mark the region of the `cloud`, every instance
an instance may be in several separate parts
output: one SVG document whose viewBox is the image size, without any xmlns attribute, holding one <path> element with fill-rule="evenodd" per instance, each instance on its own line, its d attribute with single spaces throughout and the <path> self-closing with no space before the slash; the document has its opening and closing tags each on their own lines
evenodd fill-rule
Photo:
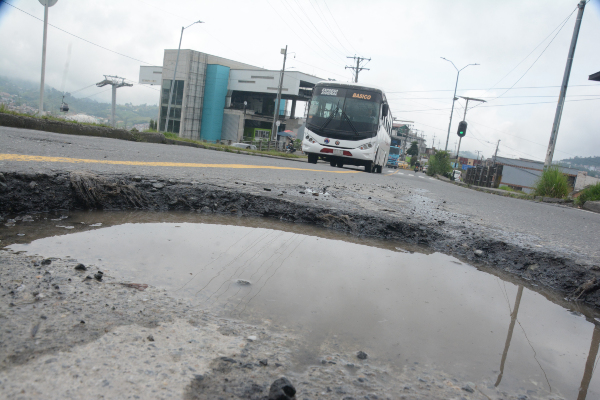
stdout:
<svg viewBox="0 0 600 400">
<path fill-rule="evenodd" d="M 360 72 L 359 82 L 376 84 L 389 92 L 428 90 L 424 92 L 389 94 L 393 115 L 401 119 L 416 121 L 431 143 L 434 134 L 445 142 L 456 72 L 441 56 L 449 58 L 459 67 L 475 62 L 482 64 L 461 72 L 458 95 L 488 96 L 489 104 L 468 111 L 467 120 L 472 119 L 474 130 L 461 142 L 464 150 L 482 150 L 487 157 L 495 151 L 494 143 L 501 139 L 500 154 L 516 153 L 510 147 L 539 159 L 544 158 L 556 106 L 556 97 L 562 78 L 575 19 L 574 15 L 539 60 L 516 86 L 521 87 L 545 87 L 534 89 L 513 89 L 500 99 L 491 99 L 504 91 L 497 89 L 486 91 L 522 61 L 524 61 L 496 87 L 510 87 L 531 65 L 547 43 L 538 48 L 530 58 L 522 60 L 575 9 L 576 1 L 549 0 L 542 3 L 536 0 L 475 1 L 469 0 L 374 1 L 352 0 L 231 0 L 227 2 L 172 0 L 167 3 L 154 0 L 104 1 L 80 0 L 76 1 L 59 0 L 50 10 L 50 23 L 89 41 L 153 65 L 161 65 L 164 48 L 177 48 L 181 27 L 199 19 L 207 22 L 185 31 L 182 46 L 271 69 L 281 69 L 282 58 L 278 50 L 287 44 L 296 57 L 288 59 L 288 66 L 325 78 L 350 79 L 348 56 L 358 55 L 372 58 L 367 70 Z M 117 75 L 137 81 L 141 63 L 105 50 L 49 27 L 46 82 L 57 89 L 61 87 L 69 43 L 73 46 L 65 90 L 74 91 L 102 80 L 104 74 Z M 42 22 L 0 2 L 0 74 L 39 82 L 41 59 Z M 600 35 L 600 3 L 593 1 L 586 7 L 567 96 L 573 101 L 600 96 L 600 85 L 590 86 L 589 75 L 600 70 L 600 54 L 597 50 L 597 39 Z M 556 153 L 557 159 L 572 154 L 591 156 L 598 147 L 600 116 L 596 111 L 600 101 L 568 102 L 563 115 Z M 153 88 L 136 85 L 118 90 L 118 102 L 157 104 L 159 92 Z M 12 4 L 41 19 L 44 9 L 36 0 L 6 0 Z M 93 95 L 96 100 L 110 102 L 110 92 L 94 95 L 104 90 L 93 87 L 81 92 L 81 96 Z M 451 130 L 451 145 L 457 139 L 455 132 L 463 110 L 457 105 Z M 534 102 L 541 104 L 506 106 L 501 105 Z"/>
</svg>

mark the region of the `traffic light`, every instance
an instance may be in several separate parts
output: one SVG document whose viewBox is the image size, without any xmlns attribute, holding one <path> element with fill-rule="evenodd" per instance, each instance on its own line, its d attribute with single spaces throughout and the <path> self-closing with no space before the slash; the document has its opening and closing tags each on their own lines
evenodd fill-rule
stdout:
<svg viewBox="0 0 600 400">
<path fill-rule="evenodd" d="M 458 128 L 457 135 L 462 138 L 463 137 L 466 135 L 467 127 L 467 122 L 465 121 L 460 121 L 459 124 Z"/>
</svg>

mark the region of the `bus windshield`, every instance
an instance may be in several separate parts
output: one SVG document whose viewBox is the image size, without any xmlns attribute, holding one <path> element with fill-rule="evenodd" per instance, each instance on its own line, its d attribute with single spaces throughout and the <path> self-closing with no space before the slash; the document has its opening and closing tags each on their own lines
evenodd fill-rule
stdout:
<svg viewBox="0 0 600 400">
<path fill-rule="evenodd" d="M 392 147 L 394 146 L 390 147 L 390 150 L 389 155 L 399 155 L 400 153 L 400 149 L 397 147 Z"/>
<path fill-rule="evenodd" d="M 307 126 L 318 134 L 326 135 L 334 138 L 361 139 L 375 136 L 378 128 L 379 114 L 381 102 L 381 93 L 348 88 L 316 87 L 310 104 L 307 122 Z"/>
</svg>

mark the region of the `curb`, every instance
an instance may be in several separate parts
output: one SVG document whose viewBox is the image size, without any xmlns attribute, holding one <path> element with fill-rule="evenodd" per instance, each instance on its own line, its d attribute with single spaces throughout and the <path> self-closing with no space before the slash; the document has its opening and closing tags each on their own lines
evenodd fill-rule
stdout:
<svg viewBox="0 0 600 400">
<path fill-rule="evenodd" d="M 538 196 L 532 197 L 527 195 L 523 195 L 499 189 L 475 186 L 467 184 L 463 182 L 453 182 L 442 176 L 436 174 L 436 178 L 441 181 L 477 191 L 507 197 L 540 203 L 547 203 L 565 207 L 579 209 L 572 200 L 568 200 Z"/>
<path fill-rule="evenodd" d="M 166 144 L 199 148 L 218 151 L 226 151 L 212 146 L 166 138 L 161 132 L 132 132 L 127 130 L 65 122 L 29 117 L 13 115 L 6 113 L 0 113 L 0 126 L 23 129 L 35 130 L 55 133 L 82 136 L 102 137 L 122 140 L 161 144 Z M 291 158 L 241 151 L 231 151 L 232 154 L 241 154 L 286 160 L 305 162 L 305 158 Z"/>
</svg>

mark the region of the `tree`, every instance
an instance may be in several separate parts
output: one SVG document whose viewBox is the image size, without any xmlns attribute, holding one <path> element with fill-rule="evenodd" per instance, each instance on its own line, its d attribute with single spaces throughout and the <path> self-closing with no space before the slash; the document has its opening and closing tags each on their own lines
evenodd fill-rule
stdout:
<svg viewBox="0 0 600 400">
<path fill-rule="evenodd" d="M 407 154 L 413 156 L 418 156 L 419 152 L 418 147 L 418 143 L 417 141 L 413 141 L 411 144 L 410 148 L 407 150 Z"/>
</svg>

